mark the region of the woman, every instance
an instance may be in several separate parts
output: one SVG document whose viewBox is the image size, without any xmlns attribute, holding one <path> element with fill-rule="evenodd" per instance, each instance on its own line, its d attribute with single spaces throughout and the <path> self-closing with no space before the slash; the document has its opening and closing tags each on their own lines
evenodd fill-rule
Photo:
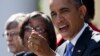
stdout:
<svg viewBox="0 0 100 56">
<path fill-rule="evenodd" d="M 38 42 L 37 40 L 38 38 L 38 40 L 42 38 L 41 37 L 45 39 L 46 41 L 47 39 L 48 47 L 49 45 L 51 49 L 55 50 L 56 48 L 56 36 L 54 28 L 50 18 L 48 16 L 41 12 L 33 11 L 35 12 L 30 13 L 28 16 L 28 20 L 25 20 L 27 21 L 23 24 L 21 34 L 22 32 L 21 36 L 24 38 L 22 38 L 24 41 L 24 43 L 27 47 L 28 48 L 34 53 L 36 54 L 38 53 L 35 53 L 34 49 L 38 50 L 40 48 L 44 46 L 37 47 L 38 45 L 43 43 L 45 41 L 42 41 Z M 37 43 L 35 42 L 36 40 L 37 42 Z M 40 52 L 42 51 L 40 50 L 39 50 Z M 35 36 L 35 41 L 34 39 Z"/>
</svg>

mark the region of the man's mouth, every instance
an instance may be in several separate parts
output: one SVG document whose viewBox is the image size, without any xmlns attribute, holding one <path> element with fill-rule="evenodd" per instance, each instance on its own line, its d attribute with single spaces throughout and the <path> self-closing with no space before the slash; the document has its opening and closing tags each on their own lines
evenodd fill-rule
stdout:
<svg viewBox="0 0 100 56">
<path fill-rule="evenodd" d="M 9 47 L 12 47 L 14 45 L 12 44 L 8 44 Z"/>
<path fill-rule="evenodd" d="M 69 26 L 70 25 L 63 25 L 59 26 L 59 31 L 62 32 L 66 32 L 68 30 Z"/>
</svg>

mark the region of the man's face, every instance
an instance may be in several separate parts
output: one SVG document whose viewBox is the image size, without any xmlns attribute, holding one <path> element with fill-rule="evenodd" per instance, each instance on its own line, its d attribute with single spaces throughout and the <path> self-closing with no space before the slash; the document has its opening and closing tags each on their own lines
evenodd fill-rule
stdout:
<svg viewBox="0 0 100 56">
<path fill-rule="evenodd" d="M 15 54 L 22 51 L 23 49 L 22 41 L 21 40 L 19 34 L 19 28 L 17 27 L 6 31 L 6 36 L 7 44 L 9 48 L 9 51 Z"/>
<path fill-rule="evenodd" d="M 61 34 L 63 38 L 64 36 L 64 39 L 68 39 L 69 38 L 70 39 L 76 35 L 82 27 L 83 25 L 84 19 L 81 18 L 81 14 L 82 14 L 80 9 L 76 7 L 75 8 L 75 4 L 73 4 L 72 0 L 52 0 L 50 5 L 51 15 L 53 23 Z"/>
</svg>

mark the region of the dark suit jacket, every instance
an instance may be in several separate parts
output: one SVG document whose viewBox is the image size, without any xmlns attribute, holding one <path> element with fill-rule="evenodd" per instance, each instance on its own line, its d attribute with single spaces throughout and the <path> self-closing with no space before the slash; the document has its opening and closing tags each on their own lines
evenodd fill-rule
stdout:
<svg viewBox="0 0 100 56">
<path fill-rule="evenodd" d="M 72 55 L 73 56 L 100 56 L 100 33 L 92 30 L 90 30 L 90 27 L 86 27 L 82 34 L 76 43 L 75 47 L 74 45 L 74 49 Z M 67 41 L 65 41 L 62 45 L 58 47 L 56 51 L 57 51 L 57 52 L 60 56 L 64 56 L 65 51 L 67 43 Z"/>
</svg>

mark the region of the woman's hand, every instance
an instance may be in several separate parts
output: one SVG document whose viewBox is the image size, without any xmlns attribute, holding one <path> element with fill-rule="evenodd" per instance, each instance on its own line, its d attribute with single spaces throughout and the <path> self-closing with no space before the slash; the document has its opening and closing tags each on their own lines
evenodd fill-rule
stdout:
<svg viewBox="0 0 100 56">
<path fill-rule="evenodd" d="M 54 51 L 50 48 L 48 43 L 46 39 L 41 35 L 38 33 L 34 31 L 32 31 L 32 33 L 30 37 L 29 36 L 28 44 L 28 48 L 34 53 L 39 56 L 51 56 Z"/>
</svg>

